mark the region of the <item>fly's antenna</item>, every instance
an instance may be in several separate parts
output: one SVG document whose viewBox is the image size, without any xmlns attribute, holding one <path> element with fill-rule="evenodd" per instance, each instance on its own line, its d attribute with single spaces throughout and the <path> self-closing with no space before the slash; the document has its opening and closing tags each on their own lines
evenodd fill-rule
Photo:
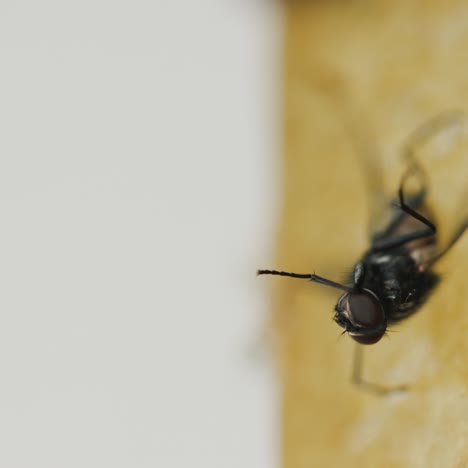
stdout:
<svg viewBox="0 0 468 468">
<path fill-rule="evenodd" d="M 315 274 L 316 273 L 308 274 L 301 274 L 282 271 L 272 270 L 257 270 L 257 275 L 269 275 L 290 277 L 292 278 L 307 279 L 310 281 L 314 282 L 349 292 L 351 290 L 346 286 L 335 282 Z"/>
</svg>

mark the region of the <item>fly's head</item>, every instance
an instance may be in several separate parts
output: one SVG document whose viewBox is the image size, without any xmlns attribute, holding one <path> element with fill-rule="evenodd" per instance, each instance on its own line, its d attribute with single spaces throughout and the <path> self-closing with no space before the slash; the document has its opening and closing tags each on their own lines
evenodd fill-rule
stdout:
<svg viewBox="0 0 468 468">
<path fill-rule="evenodd" d="M 361 344 L 373 344 L 379 341 L 385 333 L 387 326 L 386 316 L 382 305 L 377 296 L 371 290 L 360 288 L 354 288 L 340 297 L 335 307 L 335 314 L 334 319 L 338 325 L 344 329 L 354 340 Z"/>
</svg>

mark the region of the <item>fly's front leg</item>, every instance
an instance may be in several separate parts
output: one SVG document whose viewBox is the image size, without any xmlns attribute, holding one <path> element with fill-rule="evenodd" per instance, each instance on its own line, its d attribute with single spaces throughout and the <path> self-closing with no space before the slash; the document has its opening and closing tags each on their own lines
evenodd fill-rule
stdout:
<svg viewBox="0 0 468 468">
<path fill-rule="evenodd" d="M 412 210 L 419 210 L 424 203 L 426 195 L 428 191 L 428 177 L 417 157 L 417 153 L 433 138 L 444 131 L 463 123 L 465 116 L 462 111 L 455 110 L 439 114 L 427 120 L 408 136 L 402 148 L 403 158 L 406 165 L 406 169 L 405 174 L 402 179 L 402 184 L 410 176 L 417 181 L 418 189 L 408 196 L 408 202 L 404 205 Z M 384 231 L 376 233 L 372 238 L 372 244 L 376 246 L 376 250 L 383 250 L 387 248 L 383 240 L 392 236 L 393 232 L 398 228 L 406 214 L 412 215 L 415 211 L 408 213 L 402 206 L 402 210 L 397 212 Z M 420 237 L 413 238 L 400 239 L 400 245 Z M 421 231 L 421 238 L 426 236 L 429 231 L 425 230 Z"/>
<path fill-rule="evenodd" d="M 428 119 L 408 136 L 403 146 L 403 157 L 407 165 L 406 170 L 400 185 L 400 199 L 401 205 L 403 205 L 401 192 L 404 183 L 410 176 L 414 177 L 417 181 L 419 188 L 414 195 L 409 198 L 409 204 L 413 210 L 418 208 L 424 202 L 425 196 L 428 190 L 428 178 L 416 155 L 428 142 L 439 134 L 453 127 L 461 125 L 465 119 L 465 115 L 462 111 L 456 110 L 441 113 Z M 423 223 L 428 224 L 426 222 L 421 220 Z"/>
<path fill-rule="evenodd" d="M 407 387 L 403 385 L 399 386 L 391 387 L 369 382 L 363 378 L 362 374 L 363 364 L 363 345 L 356 343 L 353 357 L 353 361 L 352 382 L 356 385 L 361 389 L 379 396 L 385 396 L 394 393 L 403 392 L 407 391 Z"/>
<path fill-rule="evenodd" d="M 406 214 L 403 210 L 397 210 L 390 221 L 387 227 L 382 231 L 375 234 L 372 238 L 372 243 L 374 244 L 381 241 L 383 239 L 390 237 L 395 230 L 399 227 L 403 220 Z M 423 205 L 426 195 L 426 188 L 421 188 L 418 192 L 410 196 L 406 203 L 414 209 L 418 209 L 419 207 Z"/>
<path fill-rule="evenodd" d="M 398 193 L 400 205 L 402 212 L 417 220 L 427 227 L 420 230 L 404 234 L 394 237 L 386 238 L 382 238 L 373 242 L 371 249 L 373 252 L 384 251 L 402 246 L 407 243 L 412 241 L 430 237 L 435 235 L 437 230 L 435 225 L 429 220 L 406 203 L 404 193 L 404 185 L 409 176 L 417 169 L 410 167 L 402 178 Z"/>
<path fill-rule="evenodd" d="M 398 193 L 400 205 L 400 209 L 407 214 L 415 219 L 419 221 L 423 224 L 435 235 L 437 230 L 435 225 L 425 217 L 410 206 L 406 203 L 404 193 L 404 185 L 406 181 L 412 174 L 415 170 L 419 172 L 419 169 L 411 168 L 404 174 L 401 181 Z"/>
<path fill-rule="evenodd" d="M 451 249 L 464 233 L 468 228 L 468 219 L 465 219 L 460 225 L 451 238 L 448 243 L 440 252 L 427 262 L 422 264 L 421 267 L 425 270 L 429 269 L 435 263 L 441 258 Z"/>
</svg>

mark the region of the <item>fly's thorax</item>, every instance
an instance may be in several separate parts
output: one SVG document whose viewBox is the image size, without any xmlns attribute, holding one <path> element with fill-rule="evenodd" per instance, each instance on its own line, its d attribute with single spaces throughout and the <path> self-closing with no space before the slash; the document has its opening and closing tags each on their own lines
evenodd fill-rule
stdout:
<svg viewBox="0 0 468 468">
<path fill-rule="evenodd" d="M 336 305 L 335 309 L 336 311 L 334 319 L 354 340 L 361 344 L 373 344 L 379 341 L 385 333 L 387 326 L 387 321 L 385 312 L 381 303 L 377 296 L 371 290 L 360 288 L 355 288 L 341 296 Z"/>
</svg>

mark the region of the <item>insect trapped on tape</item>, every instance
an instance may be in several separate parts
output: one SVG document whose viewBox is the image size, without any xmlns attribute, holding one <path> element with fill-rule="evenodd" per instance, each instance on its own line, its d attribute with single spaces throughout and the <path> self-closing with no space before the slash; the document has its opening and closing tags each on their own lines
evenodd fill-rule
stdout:
<svg viewBox="0 0 468 468">
<path fill-rule="evenodd" d="M 462 219 L 454 230 L 445 245 L 441 245 L 436 226 L 432 220 L 426 201 L 428 186 L 425 173 L 416 156 L 417 149 L 437 134 L 461 121 L 461 113 L 451 113 L 437 116 L 427 121 L 410 136 L 404 148 L 405 161 L 407 166 L 399 186 L 396 199 L 390 205 L 392 216 L 384 229 L 372 234 L 369 247 L 355 266 L 352 273 L 344 284 L 333 281 L 315 274 L 302 274 L 273 270 L 258 270 L 258 275 L 276 275 L 304 279 L 344 291 L 336 303 L 334 321 L 352 338 L 358 343 L 354 359 L 353 372 L 353 382 L 370 391 L 381 394 L 405 388 L 397 387 L 390 388 L 365 381 L 362 377 L 362 345 L 370 345 L 378 342 L 386 333 L 388 327 L 408 317 L 418 310 L 438 283 L 439 277 L 432 269 L 433 265 L 454 245 L 464 232 L 468 224 L 468 218 Z M 418 190 L 408 196 L 405 189 L 409 178 L 417 180 Z"/>
</svg>

